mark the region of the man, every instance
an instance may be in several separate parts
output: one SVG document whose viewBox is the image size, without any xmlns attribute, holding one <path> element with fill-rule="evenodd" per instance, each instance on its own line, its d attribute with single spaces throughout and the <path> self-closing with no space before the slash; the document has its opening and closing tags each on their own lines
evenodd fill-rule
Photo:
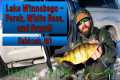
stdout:
<svg viewBox="0 0 120 80">
<path fill-rule="evenodd" d="M 99 44 L 97 49 L 93 54 L 89 60 L 84 63 L 84 69 L 85 67 L 84 75 L 84 79 L 87 80 L 106 80 L 110 79 L 109 76 L 111 75 L 111 71 L 110 70 L 112 66 L 112 65 L 115 61 L 116 54 L 115 53 L 115 46 L 111 38 L 109 33 L 103 28 L 99 29 L 95 27 L 94 27 L 92 18 L 90 14 L 87 10 L 84 9 L 79 11 L 75 14 L 73 25 L 70 31 L 69 37 L 69 41 L 68 45 L 61 49 L 56 51 L 57 54 L 57 52 L 60 53 L 66 53 L 63 55 L 67 55 L 67 53 L 66 52 L 74 48 L 74 46 L 78 44 L 78 43 L 80 44 L 87 43 L 94 44 L 92 43 L 97 43 Z M 78 65 L 77 68 L 78 68 L 82 66 Z"/>
</svg>

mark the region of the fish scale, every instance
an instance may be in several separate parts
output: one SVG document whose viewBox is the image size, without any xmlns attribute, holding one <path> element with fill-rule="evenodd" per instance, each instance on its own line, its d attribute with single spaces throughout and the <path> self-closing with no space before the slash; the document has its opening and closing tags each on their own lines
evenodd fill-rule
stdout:
<svg viewBox="0 0 120 80">
<path fill-rule="evenodd" d="M 97 50 L 98 44 L 94 43 L 96 44 L 85 43 L 81 45 L 79 45 L 73 49 L 69 51 L 67 51 L 67 55 L 66 55 L 62 57 L 56 57 L 55 59 L 58 63 L 69 62 L 73 63 L 74 64 L 78 64 L 86 62 L 90 57 L 91 59 L 92 54 Z"/>
</svg>

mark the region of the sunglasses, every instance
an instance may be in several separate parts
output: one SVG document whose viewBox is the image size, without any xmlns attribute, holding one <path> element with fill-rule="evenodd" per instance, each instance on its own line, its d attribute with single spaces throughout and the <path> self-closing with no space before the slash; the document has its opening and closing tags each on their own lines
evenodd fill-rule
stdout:
<svg viewBox="0 0 120 80">
<path fill-rule="evenodd" d="M 77 23 L 77 26 L 81 25 L 81 24 L 86 22 L 90 20 L 90 17 L 86 17 L 82 19 Z"/>
</svg>

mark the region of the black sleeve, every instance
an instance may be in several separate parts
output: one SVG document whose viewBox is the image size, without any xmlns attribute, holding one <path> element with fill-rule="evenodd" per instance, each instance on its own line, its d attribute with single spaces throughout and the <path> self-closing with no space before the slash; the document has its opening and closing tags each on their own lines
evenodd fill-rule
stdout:
<svg viewBox="0 0 120 80">
<path fill-rule="evenodd" d="M 102 46 L 103 54 L 101 58 L 102 62 L 103 62 L 107 65 L 109 66 L 110 64 L 114 63 L 116 58 L 116 54 L 114 42 L 113 42 L 111 37 L 109 33 L 110 32 L 108 32 L 105 30 L 101 30 L 99 35 L 99 39 Z"/>
</svg>

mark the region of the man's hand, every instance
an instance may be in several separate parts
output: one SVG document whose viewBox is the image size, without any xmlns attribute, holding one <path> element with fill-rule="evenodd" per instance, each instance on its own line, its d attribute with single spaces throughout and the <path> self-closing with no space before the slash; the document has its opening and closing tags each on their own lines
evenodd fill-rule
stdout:
<svg viewBox="0 0 120 80">
<path fill-rule="evenodd" d="M 91 58 L 94 60 L 96 60 L 101 57 L 102 53 L 102 49 L 100 45 L 92 55 Z M 99 41 L 94 39 L 93 39 L 88 42 L 91 44 L 95 44 L 93 43 L 99 44 Z"/>
<path fill-rule="evenodd" d="M 91 58 L 94 60 L 96 60 L 101 57 L 102 53 L 102 49 L 101 46 L 99 46 L 96 51 L 92 54 Z"/>
</svg>

